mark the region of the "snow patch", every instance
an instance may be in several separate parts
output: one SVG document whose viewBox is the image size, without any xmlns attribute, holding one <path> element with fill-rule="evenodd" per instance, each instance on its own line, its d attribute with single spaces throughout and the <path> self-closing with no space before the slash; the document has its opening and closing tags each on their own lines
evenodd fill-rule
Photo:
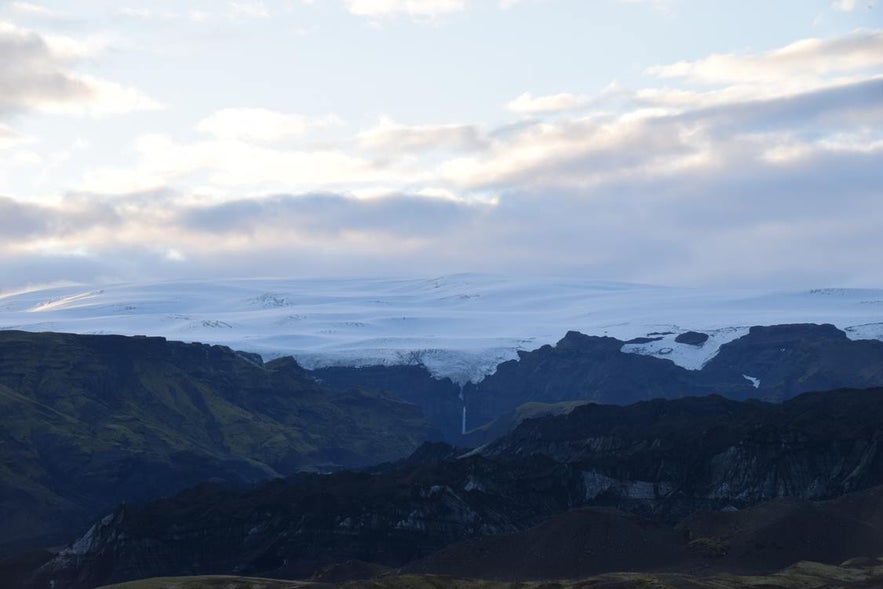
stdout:
<svg viewBox="0 0 883 589">
<path fill-rule="evenodd" d="M 751 383 L 755 389 L 759 388 L 760 384 L 760 379 L 747 375 L 743 374 L 742 376 L 747 380 L 751 382 Z"/>
<path fill-rule="evenodd" d="M 645 334 L 646 337 L 661 338 L 651 342 L 634 344 L 626 344 L 621 348 L 622 352 L 662 357 L 690 370 L 699 370 L 719 352 L 721 346 L 746 335 L 749 331 L 749 327 L 727 327 L 715 329 L 691 329 L 684 329 L 676 325 L 673 325 Z M 676 337 L 680 334 L 691 330 L 695 330 L 708 334 L 709 338 L 700 346 L 675 342 Z"/>
</svg>

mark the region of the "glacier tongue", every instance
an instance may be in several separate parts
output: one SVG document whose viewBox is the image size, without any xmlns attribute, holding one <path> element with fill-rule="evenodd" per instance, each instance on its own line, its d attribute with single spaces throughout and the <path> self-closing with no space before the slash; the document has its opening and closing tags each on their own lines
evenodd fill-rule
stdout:
<svg viewBox="0 0 883 589">
<path fill-rule="evenodd" d="M 854 339 L 883 339 L 883 290 L 855 289 L 825 289 L 789 292 L 753 290 L 676 288 L 597 281 L 579 277 L 539 278 L 467 274 L 424 279 L 262 279 L 61 286 L 0 295 L 0 329 L 156 335 L 179 340 L 222 344 L 270 357 L 293 355 L 306 366 L 423 363 L 435 376 L 447 376 L 458 382 L 475 381 L 492 372 L 498 363 L 517 357 L 517 352 L 557 342 L 568 330 L 623 339 L 644 338 L 649 341 L 624 345 L 623 351 L 666 358 L 689 369 L 697 369 L 714 356 L 721 345 L 745 334 L 749 326 L 788 323 L 834 323 Z M 690 329 L 710 336 L 701 346 L 676 342 L 676 337 Z"/>
</svg>

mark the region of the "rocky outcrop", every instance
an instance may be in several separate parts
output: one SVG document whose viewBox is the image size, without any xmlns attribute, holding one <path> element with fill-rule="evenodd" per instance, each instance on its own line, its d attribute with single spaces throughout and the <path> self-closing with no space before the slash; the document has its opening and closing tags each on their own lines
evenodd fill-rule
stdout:
<svg viewBox="0 0 883 589">
<path fill-rule="evenodd" d="M 426 463 L 418 467 L 376 475 L 345 472 L 328 475 L 304 475 L 290 482 L 276 481 L 249 491 L 234 491 L 218 485 L 203 485 L 178 496 L 139 507 L 120 507 L 38 571 L 30 586 L 43 587 L 54 581 L 58 589 L 93 587 L 105 583 L 154 576 L 214 573 L 303 578 L 325 569 L 328 564 L 352 560 L 398 566 L 465 537 L 510 533 L 527 528 L 582 501 L 582 479 L 579 471 L 539 456 L 513 463 L 495 462 L 478 456 L 467 459 Z"/>
<path fill-rule="evenodd" d="M 715 394 L 738 400 L 754 398 L 770 401 L 781 401 L 805 392 L 883 386 L 883 342 L 875 340 L 850 341 L 844 332 L 831 325 L 801 324 L 751 328 L 747 335 L 721 346 L 719 352 L 700 370 L 687 370 L 663 358 L 622 352 L 624 342 L 613 338 L 592 336 L 570 332 L 554 346 L 544 346 L 531 352 L 519 352 L 519 359 L 500 364 L 496 372 L 477 384 L 468 384 L 464 390 L 469 430 L 475 429 L 529 402 L 552 403 L 583 400 L 599 403 L 625 405 L 643 400 Z M 698 337 L 692 336 L 687 344 L 700 344 Z"/>
<path fill-rule="evenodd" d="M 720 351 L 700 371 L 703 378 L 712 383 L 728 383 L 749 376 L 757 380 L 757 390 L 748 394 L 754 397 L 772 401 L 781 401 L 805 392 L 831 390 L 837 388 L 860 388 L 883 386 L 883 342 L 876 340 L 849 340 L 845 333 L 832 325 L 799 325 L 753 326 L 747 335 L 721 346 Z"/>
<path fill-rule="evenodd" d="M 675 336 L 675 342 L 695 346 L 702 346 L 709 338 L 709 334 L 693 331 L 688 331 Z"/>
<path fill-rule="evenodd" d="M 695 374 L 664 359 L 621 352 L 624 341 L 609 337 L 589 336 L 571 331 L 554 346 L 544 346 L 531 352 L 519 352 L 519 359 L 501 363 L 495 372 L 477 384 L 469 384 L 464 389 L 467 411 L 468 430 L 478 427 L 528 402 L 557 403 L 565 401 L 584 400 L 602 403 L 630 404 L 642 400 L 714 393 L 715 389 L 696 379 Z M 750 387 L 744 380 L 737 385 L 746 391 Z"/>
<path fill-rule="evenodd" d="M 781 404 L 731 401 L 718 396 L 642 402 L 628 407 L 589 404 L 576 407 L 567 414 L 524 421 L 515 431 L 480 450 L 487 458 L 542 455 L 582 469 L 588 502 L 616 506 L 673 522 L 699 509 L 739 508 L 780 497 L 826 498 L 883 483 L 883 388 L 859 391 L 849 390 L 804 395 Z"/>
</svg>

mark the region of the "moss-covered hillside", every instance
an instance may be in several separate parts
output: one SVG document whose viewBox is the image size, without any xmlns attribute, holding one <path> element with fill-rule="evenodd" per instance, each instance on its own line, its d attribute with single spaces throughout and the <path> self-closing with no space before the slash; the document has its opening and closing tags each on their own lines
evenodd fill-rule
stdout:
<svg viewBox="0 0 883 589">
<path fill-rule="evenodd" d="M 263 365 L 259 359 L 237 353 L 225 347 L 171 342 L 158 338 L 77 335 L 7 331 L 0 336 L 0 551 L 68 539 L 87 523 L 122 502 L 153 498 L 211 479 L 240 483 L 288 475 L 300 470 L 322 470 L 367 465 L 404 456 L 416 448 L 426 435 L 426 425 L 414 406 L 391 398 L 357 391 L 339 392 L 322 387 L 288 357 Z"/>
</svg>

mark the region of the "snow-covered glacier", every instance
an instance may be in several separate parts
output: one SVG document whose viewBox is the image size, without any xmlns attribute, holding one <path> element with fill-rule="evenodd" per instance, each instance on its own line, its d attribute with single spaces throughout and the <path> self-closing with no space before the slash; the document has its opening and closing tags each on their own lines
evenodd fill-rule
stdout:
<svg viewBox="0 0 883 589">
<path fill-rule="evenodd" d="M 0 328 L 97 334 L 154 335 L 180 340 L 222 344 L 270 357 L 293 355 L 305 366 L 423 363 L 432 373 L 462 382 L 481 379 L 503 361 L 517 357 L 517 352 L 555 343 L 569 330 L 630 340 L 637 338 L 654 339 L 624 345 L 623 351 L 657 355 L 691 369 L 699 369 L 725 343 L 746 334 L 749 326 L 788 323 L 833 323 L 854 339 L 883 339 L 883 289 L 824 289 L 789 291 L 679 288 L 607 282 L 580 277 L 536 278 L 474 274 L 430 278 L 396 279 L 255 279 L 54 286 L 0 294 Z M 678 344 L 674 338 L 689 329 L 710 335 L 702 345 Z"/>
</svg>

